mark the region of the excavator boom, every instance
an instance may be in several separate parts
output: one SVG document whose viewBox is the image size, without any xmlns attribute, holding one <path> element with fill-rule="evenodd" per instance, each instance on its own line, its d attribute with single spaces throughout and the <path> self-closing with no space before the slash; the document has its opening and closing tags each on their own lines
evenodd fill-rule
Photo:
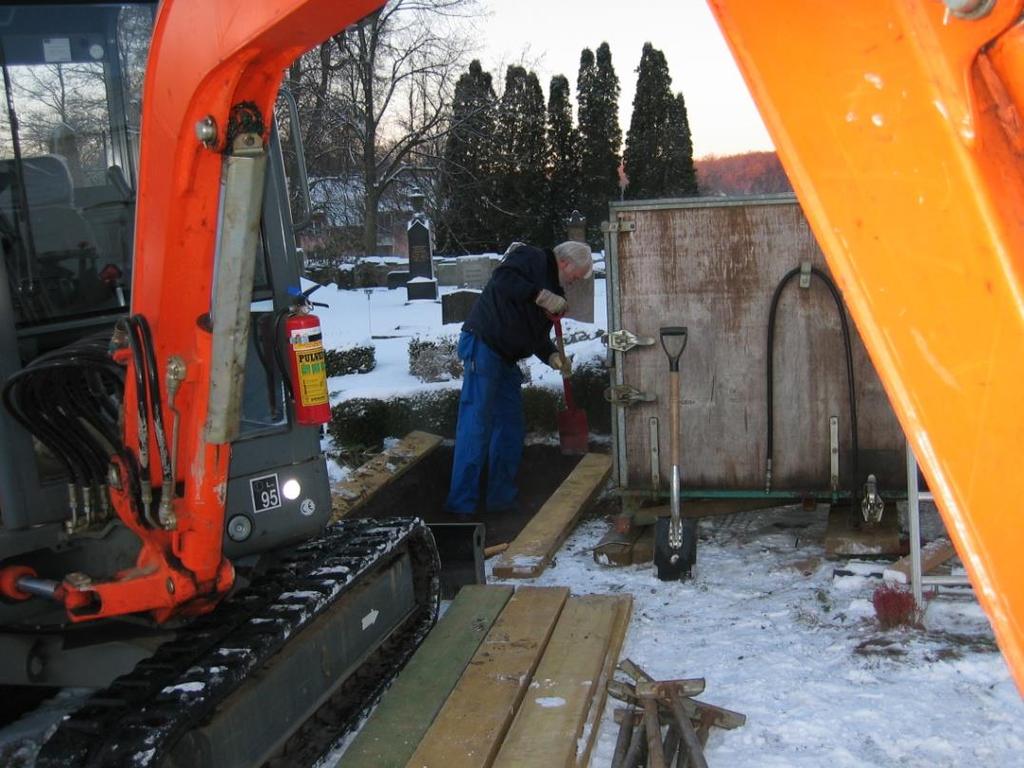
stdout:
<svg viewBox="0 0 1024 768">
<path fill-rule="evenodd" d="M 876 0 L 851 9 L 815 0 L 787 0 L 767 6 L 755 0 L 708 0 L 775 142 L 781 159 L 892 402 L 1017 683 L 1024 692 L 1024 575 L 1019 566 L 1024 540 L 1018 505 L 1024 491 L 1020 462 L 1024 425 L 1019 391 L 1024 372 L 1024 200 L 1022 99 L 1024 95 L 1024 30 L 1020 0 Z"/>
</svg>

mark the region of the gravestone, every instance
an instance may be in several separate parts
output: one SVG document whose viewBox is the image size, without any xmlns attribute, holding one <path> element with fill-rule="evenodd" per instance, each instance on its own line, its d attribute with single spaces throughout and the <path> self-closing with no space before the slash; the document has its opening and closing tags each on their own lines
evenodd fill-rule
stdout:
<svg viewBox="0 0 1024 768">
<path fill-rule="evenodd" d="M 582 322 L 594 323 L 594 278 L 593 274 L 588 278 L 577 282 L 565 289 L 568 306 L 566 317 Z M 574 210 L 566 222 L 568 240 L 586 242 L 586 218 L 578 211 Z"/>
<path fill-rule="evenodd" d="M 494 264 L 488 256 L 464 256 L 459 259 L 460 281 L 460 286 L 472 289 L 482 289 L 488 281 L 494 268 Z"/>
<path fill-rule="evenodd" d="M 410 278 L 409 272 L 404 270 L 387 272 L 387 289 L 396 289 L 405 286 Z"/>
<path fill-rule="evenodd" d="M 465 321 L 480 295 L 482 291 L 476 290 L 463 289 L 444 294 L 441 299 L 442 305 L 442 324 L 460 323 Z"/>
<path fill-rule="evenodd" d="M 431 223 L 423 209 L 424 195 L 415 187 L 409 198 L 414 211 L 407 227 L 409 270 L 409 279 L 406 284 L 408 300 L 438 300 L 437 284 L 433 274 L 431 232 Z"/>
</svg>

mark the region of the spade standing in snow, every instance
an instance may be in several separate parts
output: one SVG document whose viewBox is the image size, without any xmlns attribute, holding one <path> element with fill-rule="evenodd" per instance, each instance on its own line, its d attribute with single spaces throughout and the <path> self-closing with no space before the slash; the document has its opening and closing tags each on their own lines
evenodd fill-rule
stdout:
<svg viewBox="0 0 1024 768">
<path fill-rule="evenodd" d="M 476 511 L 483 467 L 488 464 L 486 508 L 489 513 L 513 507 L 517 497 L 515 479 L 522 455 L 525 430 L 520 387 L 523 380 L 517 362 L 533 355 L 560 371 L 566 364 L 551 341 L 552 317 L 564 314 L 567 308 L 563 287 L 590 276 L 593 258 L 587 244 L 569 241 L 547 251 L 517 242 L 511 245 L 465 321 L 458 345 L 458 354 L 465 367 L 459 407 L 452 478 L 445 509 L 455 514 L 470 515 Z"/>
</svg>

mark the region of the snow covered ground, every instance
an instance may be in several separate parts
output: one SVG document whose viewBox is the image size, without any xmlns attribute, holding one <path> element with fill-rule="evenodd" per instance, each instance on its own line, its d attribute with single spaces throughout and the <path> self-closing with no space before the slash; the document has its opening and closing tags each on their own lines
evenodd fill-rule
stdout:
<svg viewBox="0 0 1024 768">
<path fill-rule="evenodd" d="M 462 323 L 441 324 L 441 303 L 429 301 L 407 302 L 405 289 L 389 290 L 385 288 L 340 290 L 329 284 L 312 295 L 313 300 L 328 304 L 330 309 L 318 308 L 317 313 L 321 320 L 326 349 L 335 349 L 358 344 L 372 344 L 376 351 L 377 368 L 368 373 L 329 378 L 329 389 L 333 404 L 352 398 L 365 397 L 385 398 L 424 390 L 461 386 L 460 380 L 425 384 L 408 373 L 408 342 L 414 338 L 458 337 Z M 593 331 L 607 328 L 605 310 L 605 280 L 595 280 L 595 324 L 587 324 L 567 319 L 562 325 L 567 336 L 580 331 Z M 534 357 L 529 362 L 533 385 L 561 387 L 560 375 Z M 567 345 L 567 351 L 579 363 L 593 357 L 603 357 L 606 349 L 598 339 Z M 450 287 L 440 287 L 441 294 L 457 290 Z"/>
<path fill-rule="evenodd" d="M 929 604 L 922 629 L 882 632 L 876 623 L 870 597 L 879 580 L 866 575 L 833 577 L 834 569 L 868 572 L 878 567 L 821 560 L 806 577 L 793 563 L 820 556 L 827 511 L 786 508 L 703 521 L 696 579 L 686 583 L 659 583 L 650 567 L 611 568 L 595 564 L 591 550 L 606 529 L 602 521 L 585 522 L 566 542 L 552 567 L 531 584 L 569 586 L 574 593 L 632 593 L 634 612 L 623 653 L 658 678 L 706 677 L 708 689 L 701 699 L 747 714 L 747 725 L 732 732 L 713 730 L 706 750 L 711 766 L 818 768 L 822 766 L 1024 766 L 1024 704 L 996 647 L 988 621 L 969 591 L 949 591 Z M 331 379 L 332 400 L 403 393 L 434 387 L 460 386 L 458 381 L 424 385 L 408 374 L 407 340 L 459 333 L 459 325 L 440 325 L 440 305 L 428 302 L 406 303 L 403 290 L 343 291 L 328 286 L 315 296 L 332 307 L 321 311 L 328 348 L 373 338 L 379 364 L 374 372 Z M 592 766 L 602 768 L 610 763 L 617 729 L 611 717 L 617 702 L 608 701 Z M 595 325 L 567 323 L 566 331 L 606 329 L 604 280 L 595 285 Z M 559 376 L 535 359 L 530 362 L 534 383 L 558 387 Z M 577 361 L 605 353 L 599 340 L 573 345 Z M 922 514 L 926 535 L 935 536 L 942 526 L 934 510 Z"/>
<path fill-rule="evenodd" d="M 659 583 L 650 566 L 615 568 L 596 565 L 590 553 L 606 528 L 602 521 L 586 521 L 569 537 L 551 568 L 531 584 L 569 586 L 574 593 L 632 593 L 633 615 L 623 652 L 657 678 L 706 677 L 707 689 L 701 699 L 747 714 L 747 725 L 733 731 L 712 730 L 706 753 L 712 766 L 801 767 L 975 766 L 1024 767 L 1024 704 L 994 643 L 988 621 L 969 592 L 944 594 L 929 604 L 922 629 L 881 632 L 874 619 L 870 596 L 878 581 L 868 575 L 833 576 L 836 568 L 862 573 L 874 568 L 822 560 L 806 575 L 791 564 L 821 556 L 826 511 L 787 508 L 703 521 L 696 579 L 685 583 Z M 328 349 L 373 340 L 378 366 L 372 373 L 332 378 L 329 383 L 333 403 L 364 396 L 383 397 L 437 387 L 458 387 L 459 381 L 423 384 L 409 374 L 407 347 L 410 338 L 458 334 L 459 324 L 443 326 L 438 302 L 405 302 L 405 290 L 340 291 L 329 285 L 312 296 L 330 307 L 319 310 Z M 609 700 L 592 763 L 597 768 L 609 766 L 616 734 Z M 569 322 L 565 331 L 605 329 L 604 281 L 595 284 L 596 322 L 591 326 Z M 530 362 L 534 384 L 560 387 L 558 375 L 536 360 Z M 594 340 L 572 345 L 577 361 L 604 354 L 603 344 Z M 935 535 L 940 525 L 934 511 L 923 517 L 926 534 Z M 0 730 L 0 744 L 16 739 Z"/>
<path fill-rule="evenodd" d="M 1024 766 L 1024 704 L 996 647 L 986 618 L 969 592 L 943 594 L 931 602 L 924 615 L 924 629 L 881 632 L 875 620 L 870 597 L 879 580 L 866 576 L 832 576 L 847 564 L 821 561 L 807 577 L 790 564 L 821 555 L 826 511 L 787 508 L 703 521 L 695 580 L 684 583 L 662 583 L 655 578 L 652 566 L 608 567 L 595 564 L 591 551 L 606 529 L 604 521 L 585 522 L 565 543 L 554 566 L 537 579 L 515 584 L 566 585 L 575 593 L 632 593 L 634 613 L 622 653 L 659 679 L 705 677 L 708 685 L 700 699 L 747 714 L 747 724 L 734 731 L 712 730 L 705 753 L 711 766 L 799 768 L 893 766 Z M 602 768 L 610 764 L 617 730 L 611 715 L 618 702 L 609 700 L 591 765 Z M 932 527 L 939 525 L 937 514 L 931 511 Z"/>
</svg>

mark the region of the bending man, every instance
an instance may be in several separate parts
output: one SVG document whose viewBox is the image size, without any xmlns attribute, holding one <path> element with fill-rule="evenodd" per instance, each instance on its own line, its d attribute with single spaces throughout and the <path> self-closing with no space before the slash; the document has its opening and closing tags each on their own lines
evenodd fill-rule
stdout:
<svg viewBox="0 0 1024 768">
<path fill-rule="evenodd" d="M 533 354 L 557 370 L 566 365 L 551 340 L 552 317 L 564 314 L 567 308 L 563 287 L 590 276 L 592 269 L 592 255 L 586 243 L 564 242 L 551 251 L 514 242 L 494 272 L 464 324 L 457 352 L 465 367 L 459 407 L 452 478 L 445 509 L 455 514 L 470 515 L 477 511 L 483 467 L 488 467 L 485 503 L 488 513 L 512 509 L 517 499 L 515 480 L 522 455 L 525 430 L 520 387 L 523 379 L 517 363 Z"/>
</svg>

